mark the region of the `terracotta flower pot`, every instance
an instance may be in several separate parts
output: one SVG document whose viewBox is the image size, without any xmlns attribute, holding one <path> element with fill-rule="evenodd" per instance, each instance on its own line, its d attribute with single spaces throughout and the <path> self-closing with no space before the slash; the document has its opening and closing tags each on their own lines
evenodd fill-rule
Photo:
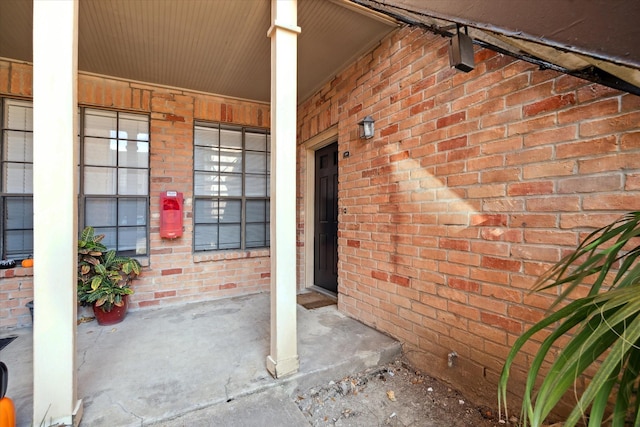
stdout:
<svg viewBox="0 0 640 427">
<path fill-rule="evenodd" d="M 128 307 L 128 295 L 124 295 L 123 300 L 124 304 L 120 307 L 114 305 L 111 311 L 107 312 L 103 311 L 101 307 L 97 307 L 94 305 L 93 309 L 97 321 L 99 325 L 111 325 L 119 323 L 123 321 L 126 315 Z"/>
</svg>

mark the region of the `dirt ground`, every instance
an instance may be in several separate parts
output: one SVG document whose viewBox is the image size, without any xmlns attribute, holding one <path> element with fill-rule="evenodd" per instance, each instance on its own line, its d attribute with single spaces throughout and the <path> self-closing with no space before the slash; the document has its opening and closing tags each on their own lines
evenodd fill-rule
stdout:
<svg viewBox="0 0 640 427">
<path fill-rule="evenodd" d="M 366 370 L 358 374 L 334 381 L 327 384 L 309 389 L 297 397 L 297 404 L 312 426 L 362 427 L 387 426 L 436 427 L 461 427 L 470 426 L 479 427 L 512 426 L 518 423 L 514 418 L 511 423 L 499 420 L 495 411 L 491 408 L 474 406 L 459 392 L 438 381 L 415 370 L 401 361 L 396 361 L 389 364 Z"/>
</svg>

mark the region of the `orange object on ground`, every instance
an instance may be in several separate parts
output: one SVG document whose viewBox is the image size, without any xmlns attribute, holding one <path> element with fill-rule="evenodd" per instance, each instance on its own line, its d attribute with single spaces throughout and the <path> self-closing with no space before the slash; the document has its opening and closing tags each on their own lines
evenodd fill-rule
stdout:
<svg viewBox="0 0 640 427">
<path fill-rule="evenodd" d="M 3 397 L 5 398 L 0 399 L 0 427 L 16 427 L 15 414 L 15 408 L 13 403 L 11 399 L 7 397 Z"/>
<path fill-rule="evenodd" d="M 15 414 L 15 408 L 11 399 L 5 396 L 8 385 L 8 369 L 5 363 L 0 361 L 0 427 L 16 427 Z"/>
</svg>

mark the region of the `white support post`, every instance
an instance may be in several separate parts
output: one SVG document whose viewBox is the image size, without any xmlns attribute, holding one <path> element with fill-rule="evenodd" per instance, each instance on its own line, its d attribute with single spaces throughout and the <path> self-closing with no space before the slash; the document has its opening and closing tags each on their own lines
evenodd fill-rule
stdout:
<svg viewBox="0 0 640 427">
<path fill-rule="evenodd" d="M 268 32 L 271 42 L 271 133 L 272 137 L 271 158 L 271 339 L 270 354 L 267 358 L 267 368 L 274 377 L 279 378 L 297 372 L 299 367 L 297 348 L 296 296 L 296 152 L 297 48 L 297 37 L 301 30 L 297 25 L 297 0 L 271 0 L 272 24 Z"/>
<path fill-rule="evenodd" d="M 77 398 L 76 358 L 77 266 L 77 145 L 77 56 L 78 0 L 34 0 L 33 25 L 33 88 L 34 110 L 33 164 L 34 232 L 34 358 L 34 395 L 33 425 L 79 425 L 83 405 Z"/>
</svg>

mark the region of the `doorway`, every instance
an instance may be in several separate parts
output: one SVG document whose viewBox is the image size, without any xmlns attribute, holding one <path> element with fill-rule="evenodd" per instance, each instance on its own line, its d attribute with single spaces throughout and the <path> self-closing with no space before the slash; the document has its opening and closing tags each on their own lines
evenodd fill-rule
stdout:
<svg viewBox="0 0 640 427">
<path fill-rule="evenodd" d="M 338 263 L 338 144 L 335 142 L 320 149 L 315 152 L 314 217 L 314 285 L 333 293 L 337 293 Z"/>
</svg>

